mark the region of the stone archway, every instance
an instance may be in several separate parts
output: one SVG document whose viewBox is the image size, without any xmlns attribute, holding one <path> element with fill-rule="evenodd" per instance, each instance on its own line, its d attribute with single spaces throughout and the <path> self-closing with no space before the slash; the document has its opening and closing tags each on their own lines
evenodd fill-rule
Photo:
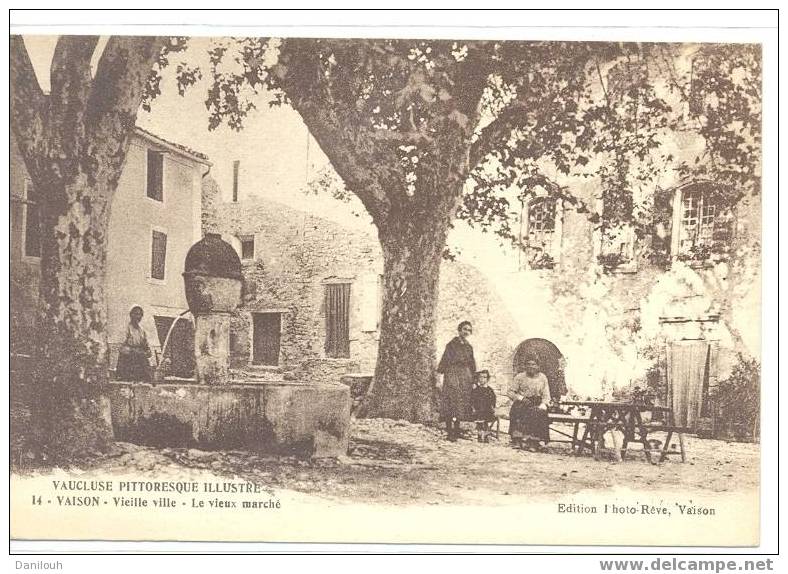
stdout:
<svg viewBox="0 0 788 574">
<path fill-rule="evenodd" d="M 518 345 L 515 351 L 513 361 L 513 371 L 515 375 L 525 370 L 525 365 L 527 358 L 534 357 L 538 360 L 541 370 L 548 379 L 551 397 L 555 400 L 568 393 L 565 379 L 565 359 L 556 345 L 548 340 L 540 338 L 533 338 L 525 340 Z"/>
</svg>

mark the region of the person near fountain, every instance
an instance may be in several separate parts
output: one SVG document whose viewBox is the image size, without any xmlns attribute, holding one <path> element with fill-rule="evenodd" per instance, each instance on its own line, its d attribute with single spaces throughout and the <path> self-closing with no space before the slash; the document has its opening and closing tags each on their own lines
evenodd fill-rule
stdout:
<svg viewBox="0 0 788 574">
<path fill-rule="evenodd" d="M 471 323 L 463 320 L 458 326 L 458 335 L 447 344 L 437 369 L 436 384 L 442 391 L 442 415 L 446 423 L 448 441 L 456 441 L 460 433 L 460 420 L 472 420 L 471 394 L 476 370 L 476 364 L 472 347 L 468 340 L 473 331 Z"/>
<path fill-rule="evenodd" d="M 510 434 L 513 446 L 517 448 L 523 447 L 532 451 L 546 451 L 546 442 L 549 442 L 549 428 L 548 405 L 551 400 L 550 391 L 547 377 L 540 371 L 537 357 L 528 357 L 525 363 L 525 371 L 517 374 L 514 378 L 507 394 L 513 401 L 510 412 Z"/>
<path fill-rule="evenodd" d="M 126 329 L 125 339 L 119 351 L 116 375 L 119 380 L 128 381 L 149 381 L 151 376 L 149 359 L 152 353 L 148 342 L 147 335 L 140 323 L 144 314 L 142 307 L 138 305 L 133 305 L 130 310 L 129 315 L 130 319 Z"/>
</svg>

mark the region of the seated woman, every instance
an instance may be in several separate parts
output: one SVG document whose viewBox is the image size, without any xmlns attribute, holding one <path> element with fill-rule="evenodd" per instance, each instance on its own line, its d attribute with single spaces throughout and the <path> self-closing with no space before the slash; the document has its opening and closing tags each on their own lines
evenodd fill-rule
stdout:
<svg viewBox="0 0 788 574">
<path fill-rule="evenodd" d="M 149 381 L 151 377 L 149 359 L 152 353 L 148 342 L 146 333 L 140 324 L 143 316 L 143 308 L 134 304 L 129 313 L 130 320 L 127 326 L 125 339 L 120 349 L 117 364 L 116 378 L 125 381 Z"/>
<path fill-rule="evenodd" d="M 525 364 L 525 371 L 516 375 L 507 394 L 513 401 L 510 413 L 510 434 L 513 446 L 542 451 L 546 450 L 544 445 L 539 444 L 549 442 L 549 421 L 547 409 L 551 399 L 548 381 L 546 376 L 540 372 L 538 362 L 535 357 L 529 357 Z"/>
</svg>

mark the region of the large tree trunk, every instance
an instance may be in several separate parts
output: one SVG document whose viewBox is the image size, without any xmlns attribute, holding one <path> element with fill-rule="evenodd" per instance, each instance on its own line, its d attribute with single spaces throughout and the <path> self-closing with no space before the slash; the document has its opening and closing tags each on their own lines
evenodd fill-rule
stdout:
<svg viewBox="0 0 788 574">
<path fill-rule="evenodd" d="M 42 244 L 39 328 L 33 397 L 34 403 L 35 428 L 40 433 L 38 449 L 52 462 L 88 455 L 104 449 L 112 437 L 110 423 L 100 395 L 101 386 L 107 379 L 106 305 L 104 291 L 108 213 L 106 183 L 101 184 L 81 174 L 67 185 L 53 184 L 60 189 L 46 190 L 48 197 L 60 199 L 45 203 L 42 215 Z"/>
<path fill-rule="evenodd" d="M 448 224 L 445 217 L 441 215 L 422 219 L 403 217 L 379 231 L 384 261 L 384 287 L 379 347 L 374 384 L 361 412 L 366 416 L 392 418 L 420 422 L 434 420 L 437 413 L 437 396 L 435 388 L 435 319 L 442 254 L 445 246 Z"/>
<path fill-rule="evenodd" d="M 100 390 L 107 377 L 106 306 L 104 288 L 109 208 L 123 165 L 145 87 L 167 39 L 160 37 L 113 37 L 108 40 L 93 76 L 90 63 L 99 38 L 95 36 L 64 36 L 58 40 L 51 66 L 51 91 L 47 96 L 41 90 L 21 36 L 11 36 L 11 119 L 16 140 L 35 188 L 41 212 L 41 276 L 36 365 L 31 374 L 32 402 L 28 448 L 46 457 L 49 463 L 65 462 L 103 450 L 112 438 L 111 424 L 102 405 Z"/>
</svg>

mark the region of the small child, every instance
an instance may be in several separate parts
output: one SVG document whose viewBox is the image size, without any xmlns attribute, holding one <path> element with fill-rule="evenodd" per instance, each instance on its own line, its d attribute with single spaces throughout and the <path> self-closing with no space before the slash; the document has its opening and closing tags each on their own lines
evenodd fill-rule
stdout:
<svg viewBox="0 0 788 574">
<path fill-rule="evenodd" d="M 494 412 L 496 404 L 496 396 L 494 390 L 488 386 L 490 376 L 488 370 L 481 370 L 476 373 L 476 382 L 471 395 L 474 418 L 476 422 L 477 438 L 478 442 L 489 442 L 489 435 L 490 423 L 496 420 L 496 416 Z"/>
</svg>

